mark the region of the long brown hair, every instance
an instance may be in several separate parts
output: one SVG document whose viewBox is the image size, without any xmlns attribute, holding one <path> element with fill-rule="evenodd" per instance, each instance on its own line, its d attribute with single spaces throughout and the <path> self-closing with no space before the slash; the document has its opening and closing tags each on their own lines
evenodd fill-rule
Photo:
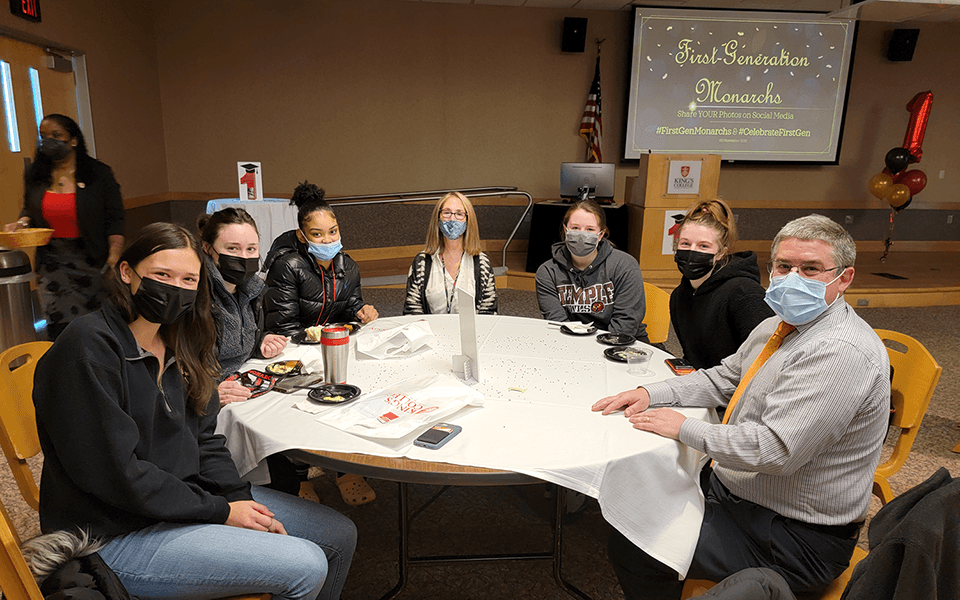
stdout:
<svg viewBox="0 0 960 600">
<path fill-rule="evenodd" d="M 691 207 L 679 224 L 673 240 L 673 249 L 676 253 L 679 241 L 680 233 L 685 225 L 689 223 L 695 223 L 711 229 L 716 233 L 718 246 L 718 253 L 722 252 L 724 264 L 729 257 L 733 246 L 737 238 L 736 224 L 732 211 L 724 200 L 717 198 L 698 203 Z"/>
<path fill-rule="evenodd" d="M 194 307 L 176 322 L 169 325 L 160 325 L 159 334 L 165 345 L 172 349 L 187 385 L 188 404 L 195 413 L 203 415 L 215 390 L 215 378 L 220 374 L 215 352 L 216 331 L 211 312 L 211 304 L 206 267 L 197 238 L 186 229 L 176 224 L 160 222 L 147 225 L 127 246 L 107 278 L 107 288 L 110 293 L 110 301 L 117 307 L 128 324 L 137 319 L 139 314 L 134 304 L 129 286 L 122 281 L 119 274 L 119 265 L 125 262 L 135 269 L 147 257 L 164 250 L 191 248 L 200 262 L 200 274 Z"/>
<path fill-rule="evenodd" d="M 482 250 L 480 237 L 475 210 L 470 200 L 459 192 L 450 192 L 443 196 L 434 206 L 428 226 L 424 252 L 431 255 L 445 248 L 445 237 L 440 233 L 439 214 L 446 201 L 455 198 L 461 202 L 467 215 L 466 228 L 463 239 L 464 252 L 472 257 L 478 255 Z"/>
</svg>

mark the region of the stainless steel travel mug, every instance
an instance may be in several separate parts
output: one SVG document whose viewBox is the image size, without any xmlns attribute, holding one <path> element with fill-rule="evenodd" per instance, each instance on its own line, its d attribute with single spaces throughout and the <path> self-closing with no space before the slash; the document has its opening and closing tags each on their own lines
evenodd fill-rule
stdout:
<svg viewBox="0 0 960 600">
<path fill-rule="evenodd" d="M 323 327 L 321 334 L 321 343 L 324 366 L 324 383 L 346 384 L 349 352 L 349 330 L 341 326 Z"/>
</svg>

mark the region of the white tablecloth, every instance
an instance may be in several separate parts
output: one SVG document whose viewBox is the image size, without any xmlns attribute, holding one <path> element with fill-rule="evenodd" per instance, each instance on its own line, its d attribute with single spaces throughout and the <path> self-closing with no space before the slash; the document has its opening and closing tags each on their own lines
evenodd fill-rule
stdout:
<svg viewBox="0 0 960 600">
<path fill-rule="evenodd" d="M 260 235 L 261 253 L 264 257 L 276 237 L 283 233 L 297 228 L 297 206 L 290 206 L 288 199 L 267 198 L 262 201 L 241 201 L 236 198 L 208 200 L 206 212 L 210 214 L 229 207 L 242 208 L 248 212 L 255 221 Z"/>
<path fill-rule="evenodd" d="M 348 434 L 323 424 L 323 413 L 309 414 L 292 407 L 306 396 L 304 391 L 290 396 L 272 392 L 251 401 L 230 404 L 221 411 L 218 430 L 223 433 L 240 471 L 257 482 L 255 467 L 269 454 L 296 448 L 400 457 L 514 471 L 568 487 L 599 499 L 605 519 L 648 553 L 685 575 L 697 541 L 704 507 L 697 476 L 703 455 L 673 440 L 634 430 L 621 413 L 604 417 L 589 408 L 600 397 L 673 376 L 662 360 L 670 355 L 656 349 L 648 378 L 626 374 L 626 365 L 606 359 L 594 336 L 569 336 L 541 320 L 513 317 L 480 315 L 477 324 L 483 381 L 475 386 L 485 396 L 484 408 L 469 408 L 445 420 L 463 426 L 463 433 L 437 451 L 411 445 L 416 434 L 390 445 Z M 457 315 L 432 315 L 424 317 L 395 317 L 382 319 L 367 327 L 385 328 L 425 317 L 438 338 L 432 350 L 411 358 L 379 361 L 359 359 L 351 343 L 348 382 L 367 392 L 419 374 L 452 371 L 452 356 L 460 353 Z M 319 345 L 289 346 L 280 359 L 319 360 Z M 686 409 L 687 417 L 714 419 L 713 411 Z M 264 366 L 268 361 L 251 361 L 248 366 Z"/>
</svg>

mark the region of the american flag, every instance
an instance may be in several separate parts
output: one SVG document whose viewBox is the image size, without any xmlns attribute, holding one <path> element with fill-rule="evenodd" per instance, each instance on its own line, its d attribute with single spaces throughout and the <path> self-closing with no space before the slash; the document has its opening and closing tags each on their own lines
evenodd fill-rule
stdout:
<svg viewBox="0 0 960 600">
<path fill-rule="evenodd" d="M 601 143 L 602 139 L 601 104 L 600 65 L 600 57 L 598 53 L 595 75 L 588 96 L 581 121 L 579 133 L 587 142 L 586 161 L 600 163 L 602 159 Z"/>
</svg>

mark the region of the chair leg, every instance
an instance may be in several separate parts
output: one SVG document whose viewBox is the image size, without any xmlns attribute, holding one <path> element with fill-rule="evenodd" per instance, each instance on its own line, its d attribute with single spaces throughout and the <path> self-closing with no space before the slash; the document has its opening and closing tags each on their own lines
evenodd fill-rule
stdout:
<svg viewBox="0 0 960 600">
<path fill-rule="evenodd" d="M 889 483 L 886 478 L 875 475 L 873 487 L 873 492 L 881 501 L 882 505 L 886 504 L 894 498 L 895 496 Z"/>
</svg>

